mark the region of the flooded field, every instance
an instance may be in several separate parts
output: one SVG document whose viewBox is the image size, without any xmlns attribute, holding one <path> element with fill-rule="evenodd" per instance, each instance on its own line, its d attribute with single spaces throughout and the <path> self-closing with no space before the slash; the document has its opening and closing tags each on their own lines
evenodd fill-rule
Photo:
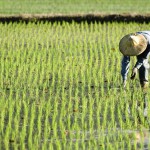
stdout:
<svg viewBox="0 0 150 150">
<path fill-rule="evenodd" d="M 48 22 L 28 23 L 21 22 L 19 23 L 0 23 L 0 71 L 0 135 L 0 149 L 93 149 L 136 149 L 146 150 L 150 148 L 149 115 L 150 110 L 148 108 L 148 118 L 145 119 L 143 113 L 143 93 L 140 88 L 138 77 L 133 81 L 128 80 L 127 86 L 125 90 L 122 87 L 122 83 L 120 71 L 122 56 L 118 49 L 118 44 L 121 37 L 128 33 L 149 29 L 149 24 L 108 22 L 106 23 L 91 23 L 83 22 L 79 24 L 74 22 L 70 23 L 63 22 L 61 23 L 57 22 L 53 23 Z M 135 63 L 136 58 L 132 57 L 131 66 Z M 149 100 L 149 90 L 147 94 Z"/>
</svg>

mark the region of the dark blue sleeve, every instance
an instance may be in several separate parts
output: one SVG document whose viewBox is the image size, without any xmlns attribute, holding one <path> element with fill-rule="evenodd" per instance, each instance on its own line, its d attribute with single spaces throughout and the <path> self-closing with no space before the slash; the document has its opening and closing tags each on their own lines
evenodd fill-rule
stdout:
<svg viewBox="0 0 150 150">
<path fill-rule="evenodd" d="M 127 80 L 127 75 L 129 71 L 130 61 L 130 57 L 128 56 L 123 56 L 123 58 L 121 64 L 121 72 L 122 78 L 123 80 Z"/>
<path fill-rule="evenodd" d="M 150 52 L 150 47 L 148 46 L 146 50 L 141 54 L 137 56 L 137 61 L 134 67 L 135 67 L 139 69 L 143 64 L 146 59 L 148 59 Z"/>
</svg>

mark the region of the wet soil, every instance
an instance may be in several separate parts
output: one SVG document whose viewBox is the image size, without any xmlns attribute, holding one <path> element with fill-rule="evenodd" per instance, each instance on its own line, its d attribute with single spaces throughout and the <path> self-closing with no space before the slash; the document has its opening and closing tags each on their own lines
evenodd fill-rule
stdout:
<svg viewBox="0 0 150 150">
<path fill-rule="evenodd" d="M 53 15 L 49 14 L 33 14 L 35 15 L 29 14 L 23 14 L 21 15 L 0 15 L 0 22 L 4 23 L 7 22 L 7 23 L 12 22 L 20 22 L 22 21 L 27 23 L 30 22 L 37 22 L 41 21 L 46 22 L 44 21 L 55 22 L 61 22 L 65 21 L 66 22 L 70 22 L 74 21 L 75 22 L 80 23 L 84 21 L 88 22 L 86 23 L 97 22 L 117 22 L 132 22 L 145 23 L 149 23 L 150 21 L 150 14 L 140 15 L 142 14 L 77 14 L 69 15 L 57 14 Z"/>
</svg>

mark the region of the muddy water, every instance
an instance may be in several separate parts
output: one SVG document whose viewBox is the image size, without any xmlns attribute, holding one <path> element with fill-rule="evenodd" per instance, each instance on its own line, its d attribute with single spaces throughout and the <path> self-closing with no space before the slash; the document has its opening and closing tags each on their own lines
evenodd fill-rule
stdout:
<svg viewBox="0 0 150 150">
<path fill-rule="evenodd" d="M 125 132 L 129 133 L 129 135 L 132 134 L 136 135 L 135 136 L 135 138 L 130 140 L 133 142 L 131 143 L 136 143 L 138 147 L 140 144 L 143 144 L 144 148 L 143 147 L 144 150 L 148 149 L 146 150 L 150 149 L 150 131 L 145 129 L 145 130 L 140 131 L 136 130 L 130 130 Z"/>
<path fill-rule="evenodd" d="M 86 145 L 84 146 L 88 149 L 94 148 L 96 146 L 100 147 L 103 149 L 110 149 L 111 146 L 111 149 L 122 149 L 126 150 L 130 149 L 143 150 L 149 150 L 150 148 L 150 132 L 148 129 L 138 130 L 131 130 L 111 129 L 113 130 L 100 131 L 96 130 L 88 131 L 67 131 L 65 132 L 66 136 L 66 143 L 72 143 L 77 144 L 78 142 L 78 146 L 82 148 L 82 145 Z M 56 140 L 51 143 L 55 144 L 56 141 L 59 141 L 61 143 L 63 143 L 63 139 L 61 138 L 57 138 L 59 139 L 54 139 Z M 92 142 L 90 141 L 94 141 L 96 144 L 92 147 L 88 147 L 88 143 Z M 52 140 L 47 140 L 50 141 Z M 58 132 L 60 132 L 59 130 Z M 72 145 L 73 147 L 73 144 Z M 122 146 L 123 145 L 125 146 Z"/>
<path fill-rule="evenodd" d="M 115 144 L 121 145 L 119 144 L 124 143 L 132 145 L 130 146 L 136 145 L 136 149 L 143 150 L 149 150 L 150 148 L 150 130 L 146 129 L 140 130 L 122 130 L 118 129 L 115 133 L 115 131 L 114 129 L 111 133 L 111 131 L 106 131 L 102 133 L 95 131 L 94 130 L 95 138 L 96 139 L 97 139 L 101 137 L 101 136 L 105 136 L 106 139 L 107 135 L 108 136 L 110 140 L 111 141 L 109 141 L 112 145 Z M 108 141 L 105 139 L 103 145 L 104 143 L 105 147 L 107 147 L 107 143 Z M 88 134 L 85 136 L 90 137 L 90 133 L 89 132 L 85 133 Z M 127 146 L 123 147 L 126 149 L 128 149 Z M 122 137 L 122 140 L 119 139 L 119 137 Z M 128 141 L 130 142 L 126 142 L 126 140 Z M 113 140 L 114 139 L 116 140 Z"/>
</svg>

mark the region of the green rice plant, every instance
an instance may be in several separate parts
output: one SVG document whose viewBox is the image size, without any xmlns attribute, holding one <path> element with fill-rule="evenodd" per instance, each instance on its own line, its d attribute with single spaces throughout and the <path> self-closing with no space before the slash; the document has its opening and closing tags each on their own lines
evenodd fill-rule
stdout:
<svg viewBox="0 0 150 150">
<path fill-rule="evenodd" d="M 27 134 L 26 136 L 27 132 L 27 129 L 29 125 L 28 122 L 28 109 L 27 105 L 23 100 L 21 104 L 20 117 L 20 123 L 21 121 L 20 126 L 20 137 L 19 137 L 21 141 L 21 147 L 22 145 L 24 147 L 23 143 L 26 142 L 26 138 Z"/>
<path fill-rule="evenodd" d="M 28 131 L 27 135 L 28 133 L 27 137 L 28 135 L 28 142 L 29 148 L 32 148 L 32 143 L 33 145 L 32 141 L 33 141 L 32 137 L 34 133 L 34 129 L 35 131 L 34 127 L 35 113 L 35 104 L 32 104 L 32 105 L 29 111 L 28 112 L 28 117 L 30 118 L 29 122 Z"/>
</svg>

